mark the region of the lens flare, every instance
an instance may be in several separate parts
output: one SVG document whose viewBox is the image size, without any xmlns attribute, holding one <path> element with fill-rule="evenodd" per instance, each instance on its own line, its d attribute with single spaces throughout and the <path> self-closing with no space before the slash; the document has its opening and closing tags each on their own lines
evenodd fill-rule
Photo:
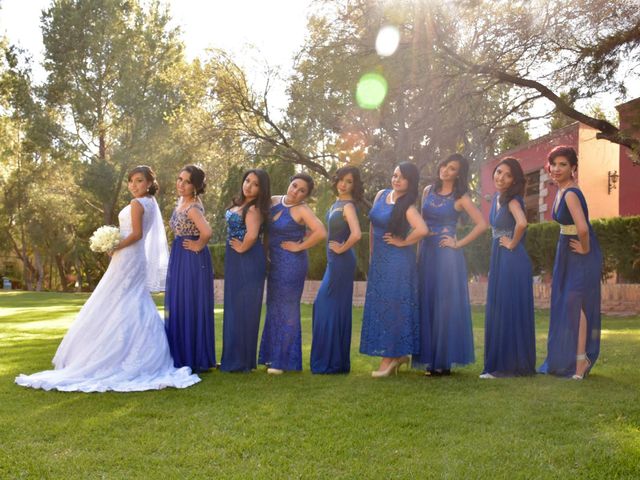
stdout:
<svg viewBox="0 0 640 480">
<path fill-rule="evenodd" d="M 388 86 L 386 79 L 380 74 L 371 72 L 363 75 L 358 82 L 356 89 L 356 102 L 362 109 L 373 110 L 379 108 L 383 102 L 387 94 Z"/>
<path fill-rule="evenodd" d="M 400 39 L 400 33 L 397 27 L 388 24 L 380 29 L 376 38 L 375 47 L 378 55 L 385 57 L 393 55 L 398 47 Z"/>
</svg>

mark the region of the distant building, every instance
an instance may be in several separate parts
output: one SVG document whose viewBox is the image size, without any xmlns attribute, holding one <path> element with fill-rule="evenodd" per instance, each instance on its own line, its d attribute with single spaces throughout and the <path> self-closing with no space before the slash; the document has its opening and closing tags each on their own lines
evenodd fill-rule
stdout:
<svg viewBox="0 0 640 480">
<path fill-rule="evenodd" d="M 520 161 L 527 179 L 527 189 L 525 195 L 526 216 L 529 222 L 534 223 L 552 220 L 551 211 L 557 188 L 550 179 L 546 170 L 546 160 L 548 152 L 557 145 L 567 145 L 573 147 L 578 155 L 578 183 L 587 200 L 590 219 L 623 216 L 640 215 L 640 167 L 632 163 L 629 149 L 602 139 L 596 139 L 597 130 L 581 123 L 577 122 L 526 143 L 490 159 L 481 166 L 482 209 L 484 216 L 488 218 L 491 206 L 491 200 L 495 192 L 492 176 L 495 167 L 504 157 L 515 157 Z M 620 117 L 620 129 L 632 132 L 640 137 L 640 97 L 617 107 Z"/>
</svg>

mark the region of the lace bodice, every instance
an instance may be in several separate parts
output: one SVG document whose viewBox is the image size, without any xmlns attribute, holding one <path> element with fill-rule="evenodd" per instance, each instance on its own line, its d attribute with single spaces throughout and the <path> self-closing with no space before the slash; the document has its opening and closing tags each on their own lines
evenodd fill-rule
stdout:
<svg viewBox="0 0 640 480">
<path fill-rule="evenodd" d="M 193 221 L 188 218 L 188 213 L 191 208 L 195 208 L 204 214 L 204 207 L 199 203 L 193 203 L 193 204 L 181 211 L 176 207 L 173 212 L 170 221 L 170 227 L 176 236 L 199 236 L 200 233 Z"/>
<path fill-rule="evenodd" d="M 422 207 L 422 215 L 429 228 L 434 234 L 455 236 L 457 223 L 460 213 L 454 207 L 456 200 L 453 195 L 453 192 L 447 195 L 441 195 L 435 192 L 435 188 L 433 185 L 429 190 Z"/>
</svg>

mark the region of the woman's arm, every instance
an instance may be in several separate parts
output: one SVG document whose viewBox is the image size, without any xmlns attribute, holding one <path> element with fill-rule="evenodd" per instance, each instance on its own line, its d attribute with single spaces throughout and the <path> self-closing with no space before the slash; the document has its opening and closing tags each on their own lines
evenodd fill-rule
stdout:
<svg viewBox="0 0 640 480">
<path fill-rule="evenodd" d="M 450 236 L 443 236 L 439 245 L 442 247 L 457 248 L 461 248 L 471 243 L 477 238 L 488 228 L 488 224 L 484 219 L 481 212 L 471 200 L 471 198 L 465 193 L 459 200 L 463 209 L 469 216 L 474 224 L 474 228 L 462 239 L 458 240 Z"/>
<path fill-rule="evenodd" d="M 286 250 L 293 252 L 299 252 L 310 248 L 326 238 L 326 230 L 322 222 L 321 222 L 307 205 L 301 205 L 291 208 L 299 208 L 300 218 L 310 233 L 306 237 L 302 242 L 286 241 L 281 243 L 281 247 Z"/>
<path fill-rule="evenodd" d="M 513 238 L 511 238 L 504 236 L 499 239 L 500 245 L 512 251 L 520 242 L 526 230 L 528 223 L 524 212 L 520 204 L 516 199 L 513 199 L 509 202 L 508 207 L 515 220 L 515 224 Z"/>
<path fill-rule="evenodd" d="M 199 239 L 195 240 L 185 239 L 183 242 L 183 248 L 198 253 L 206 246 L 212 235 L 212 231 L 201 210 L 200 209 L 192 207 L 188 209 L 187 216 L 195 225 L 199 232 Z"/>
<path fill-rule="evenodd" d="M 347 251 L 361 239 L 361 231 L 355 208 L 353 204 L 349 203 L 343 206 L 343 215 L 345 218 L 350 230 L 350 234 L 344 243 L 340 243 L 333 241 L 329 241 L 329 249 L 337 254 L 341 254 Z"/>
<path fill-rule="evenodd" d="M 121 240 L 119 244 L 112 251 L 120 250 L 137 242 L 143 237 L 142 222 L 144 211 L 144 209 L 138 200 L 134 199 L 130 203 L 131 209 L 132 232 L 128 236 Z"/>
<path fill-rule="evenodd" d="M 238 253 L 243 253 L 249 250 L 254 245 L 258 238 L 262 221 L 262 216 L 259 211 L 254 205 L 249 208 L 245 217 L 246 233 L 243 240 L 241 241 L 237 238 L 230 239 L 230 247 Z"/>
<path fill-rule="evenodd" d="M 589 253 L 590 249 L 589 228 L 578 196 L 573 191 L 568 191 L 565 195 L 565 201 L 573 220 L 577 230 L 578 240 L 574 239 L 570 239 L 570 247 L 574 253 L 585 254 Z"/>
<path fill-rule="evenodd" d="M 386 243 L 392 245 L 399 247 L 404 247 L 412 245 L 418 242 L 428 234 L 428 228 L 422 217 L 414 205 L 410 205 L 406 212 L 406 217 L 411 229 L 410 233 L 404 239 L 395 236 L 390 233 L 386 233 L 383 237 Z"/>
</svg>

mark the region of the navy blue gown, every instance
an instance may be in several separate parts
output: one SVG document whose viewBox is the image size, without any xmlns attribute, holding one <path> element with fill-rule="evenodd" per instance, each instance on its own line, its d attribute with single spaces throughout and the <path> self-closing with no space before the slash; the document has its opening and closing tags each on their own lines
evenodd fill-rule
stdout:
<svg viewBox="0 0 640 480">
<path fill-rule="evenodd" d="M 412 359 L 414 368 L 428 368 L 432 370 L 447 370 L 456 365 L 466 365 L 474 362 L 475 358 L 467 273 L 465 258 L 462 250 L 438 246 L 443 235 L 455 237 L 458 220 L 460 213 L 454 209 L 455 199 L 453 194 L 443 195 L 437 194 L 432 186 L 425 199 L 422 208 L 422 215 L 430 230 L 430 235 L 424 238 L 421 243 L 418 267 L 419 277 L 420 323 L 420 354 Z"/>
<path fill-rule="evenodd" d="M 485 334 L 484 373 L 489 373 L 495 376 L 519 376 L 535 374 L 535 326 L 531 261 L 524 246 L 524 236 L 515 248 L 511 251 L 500 245 L 500 237 L 514 238 L 515 219 L 506 204 L 498 208 L 499 193 L 495 195 L 490 215 L 493 238 L 489 274 L 489 279 L 485 315 Z M 524 200 L 519 196 L 514 197 L 524 210 Z"/>
<path fill-rule="evenodd" d="M 565 230 L 565 234 L 561 233 L 558 241 L 553 271 L 547 357 L 540 369 L 541 373 L 569 377 L 575 374 L 578 336 L 581 309 L 585 314 L 587 326 L 586 353 L 593 367 L 598 357 L 600 348 L 601 318 L 600 310 L 601 296 L 602 254 L 597 239 L 589 221 L 587 204 L 582 192 L 576 187 L 566 189 L 554 204 L 553 217 Z M 569 230 L 575 225 L 565 200 L 565 194 L 570 191 L 574 192 L 578 197 L 589 227 L 590 251 L 585 255 L 575 253 L 571 250 L 569 240 L 579 238 Z"/>
<path fill-rule="evenodd" d="M 361 335 L 360 352 L 367 355 L 385 357 L 399 357 L 418 353 L 418 303 L 416 253 L 415 246 L 397 247 L 384 242 L 383 235 L 388 232 L 388 226 L 394 206 L 385 201 L 392 190 L 385 190 L 374 204 L 369 214 L 373 229 L 373 248 L 369 270 Z"/>
<path fill-rule="evenodd" d="M 353 283 L 356 265 L 356 257 L 352 248 L 341 254 L 337 254 L 330 250 L 327 243 L 327 267 L 313 306 L 313 332 L 311 352 L 311 371 L 317 374 L 346 373 L 350 372 L 350 353 L 352 326 L 352 309 Z M 328 241 L 345 242 L 351 234 L 348 224 L 344 217 L 343 210 L 345 205 L 353 201 L 336 201 L 327 213 L 328 235 Z"/>
<path fill-rule="evenodd" d="M 269 251 L 270 263 L 267 281 L 267 300 L 265 324 L 262 336 L 258 363 L 286 371 L 302 371 L 302 358 L 300 304 L 305 279 L 308 268 L 308 255 L 306 250 L 301 252 L 290 252 L 280 247 L 281 242 L 288 241 L 301 242 L 304 238 L 306 227 L 297 223 L 290 215 L 290 208 L 279 203 L 271 207 L 271 219 L 269 229 Z"/>
<path fill-rule="evenodd" d="M 266 272 L 266 254 L 260 237 L 249 250 L 241 254 L 231 248 L 229 242 L 233 237 L 243 241 L 247 230 L 240 211 L 235 213 L 228 209 L 225 214 L 228 231 L 225 254 L 225 274 L 222 359 L 220 369 L 229 372 L 246 372 L 256 369 L 257 347 L 260 319 Z"/>
<path fill-rule="evenodd" d="M 213 269 L 209 250 L 206 246 L 198 253 L 185 249 L 182 245 L 184 239 L 198 240 L 199 232 L 195 225 L 188 217 L 188 211 L 192 208 L 196 208 L 205 213 L 203 208 L 199 203 L 195 203 L 183 211 L 174 210 L 170 220 L 170 225 L 175 235 L 170 254 L 165 295 L 165 328 L 175 367 L 189 366 L 194 372 L 202 372 L 208 370 L 216 365 L 214 330 L 214 302 Z"/>
</svg>

